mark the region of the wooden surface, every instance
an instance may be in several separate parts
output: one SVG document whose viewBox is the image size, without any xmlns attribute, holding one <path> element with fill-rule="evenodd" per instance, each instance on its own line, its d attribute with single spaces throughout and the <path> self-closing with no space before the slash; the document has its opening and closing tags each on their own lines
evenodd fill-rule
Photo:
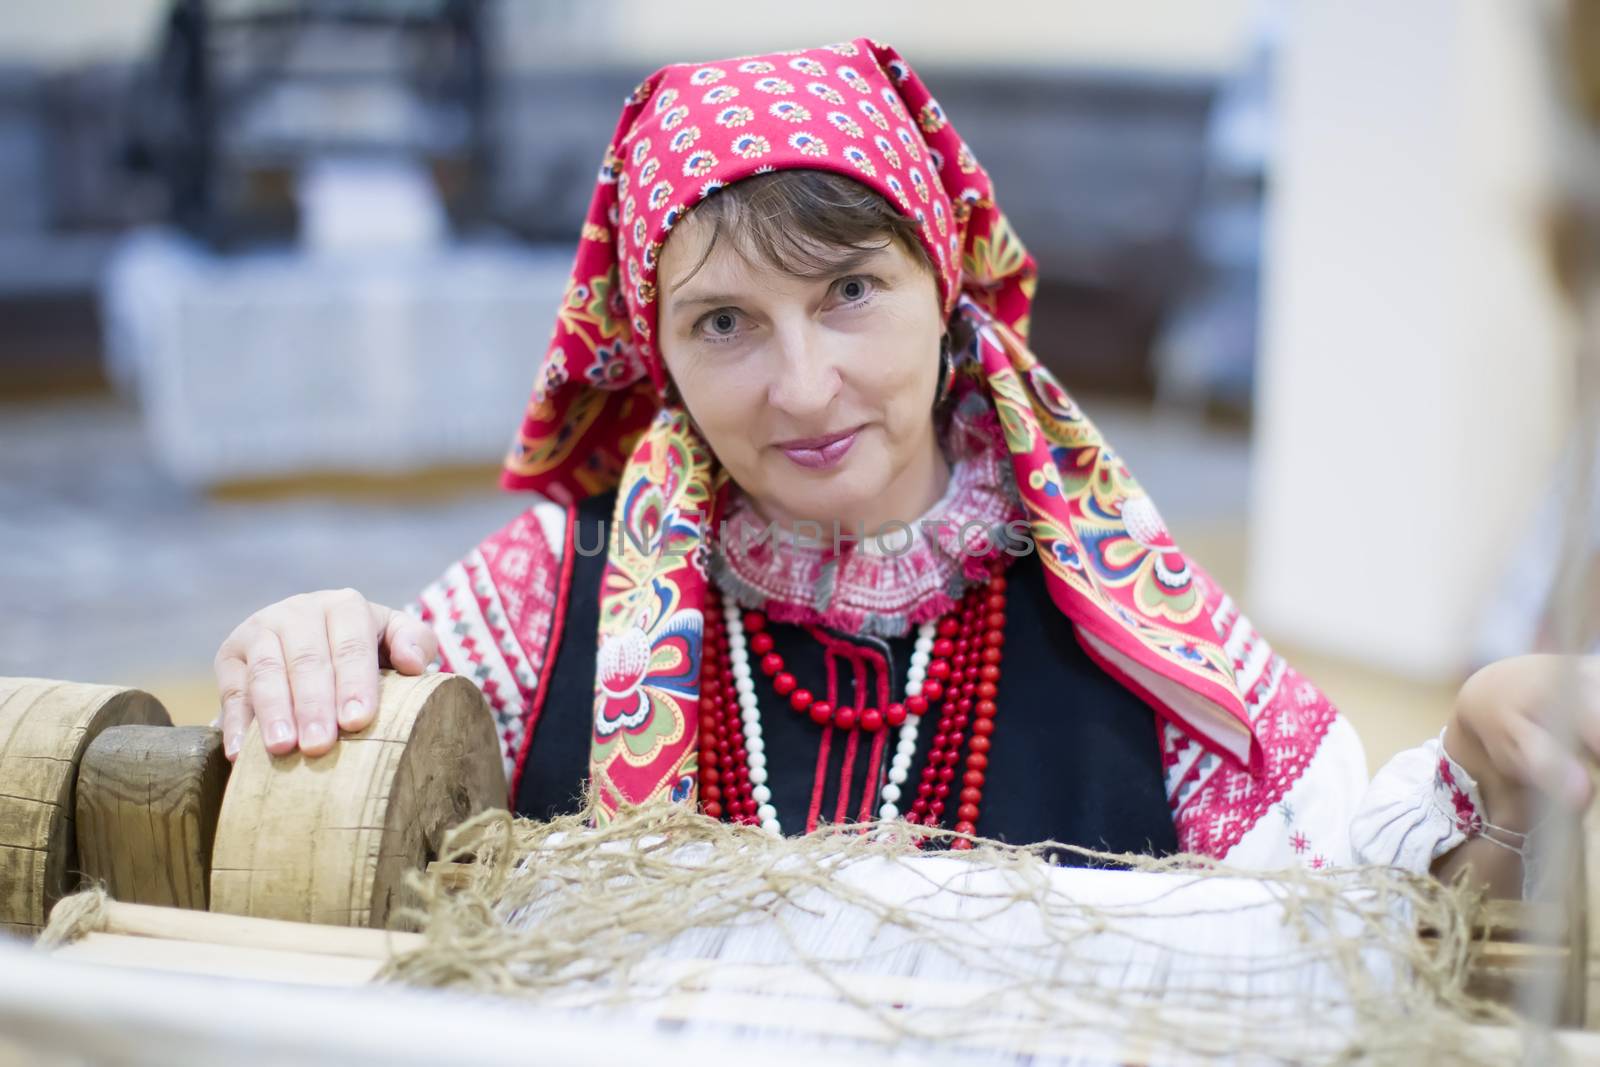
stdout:
<svg viewBox="0 0 1600 1067">
<path fill-rule="evenodd" d="M 356 926 L 386 927 L 403 901 L 403 877 L 434 859 L 446 831 L 474 813 L 507 804 L 507 788 L 492 718 L 480 691 L 465 678 L 442 674 L 408 677 L 384 671 L 378 716 L 367 730 L 343 738 L 327 755 L 309 759 L 297 752 L 278 759 L 267 755 L 254 726 L 245 740 L 224 799 L 213 855 L 211 910 L 232 914 Z"/>
<path fill-rule="evenodd" d="M 84 878 L 102 884 L 117 901 L 203 910 L 207 907 L 212 845 L 230 765 L 223 752 L 220 731 L 206 727 L 159 727 L 121 726 L 106 729 L 86 748 L 79 770 L 76 802 L 78 851 Z"/>
<path fill-rule="evenodd" d="M 78 877 L 74 790 L 79 763 L 86 748 L 107 727 L 129 724 L 165 725 L 169 718 L 159 703 L 139 690 L 26 678 L 0 678 L 0 930 L 31 936 L 41 927 L 56 899 L 76 888 Z"/>
</svg>

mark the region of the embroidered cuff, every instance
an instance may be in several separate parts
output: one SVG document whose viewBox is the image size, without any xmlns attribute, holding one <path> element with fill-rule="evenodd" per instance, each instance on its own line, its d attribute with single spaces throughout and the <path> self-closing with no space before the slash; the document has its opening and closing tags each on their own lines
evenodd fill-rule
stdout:
<svg viewBox="0 0 1600 1067">
<path fill-rule="evenodd" d="M 1464 840 L 1470 840 L 1483 832 L 1484 824 L 1481 795 L 1478 785 L 1471 775 L 1448 755 L 1444 745 L 1445 730 L 1441 730 L 1439 737 L 1428 744 L 1437 748 L 1438 754 L 1434 778 L 1433 801 L 1446 816 L 1453 820 L 1455 827 L 1462 835 Z"/>
<path fill-rule="evenodd" d="M 1443 730 L 1439 737 L 1397 754 L 1377 772 L 1369 784 L 1351 826 L 1351 849 L 1359 862 L 1396 866 L 1421 873 L 1428 870 L 1435 859 L 1483 831 L 1482 800 L 1476 781 L 1443 750 Z"/>
</svg>

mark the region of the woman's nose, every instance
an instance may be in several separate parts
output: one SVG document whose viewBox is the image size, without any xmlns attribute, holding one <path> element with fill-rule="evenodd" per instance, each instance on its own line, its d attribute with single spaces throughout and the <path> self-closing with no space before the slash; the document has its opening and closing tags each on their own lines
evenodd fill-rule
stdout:
<svg viewBox="0 0 1600 1067">
<path fill-rule="evenodd" d="M 772 362 L 773 376 L 768 393 L 770 406 L 798 419 L 809 417 L 826 410 L 833 402 L 840 390 L 841 379 L 833 358 L 815 331 L 805 324 L 775 330 L 776 359 Z"/>
</svg>

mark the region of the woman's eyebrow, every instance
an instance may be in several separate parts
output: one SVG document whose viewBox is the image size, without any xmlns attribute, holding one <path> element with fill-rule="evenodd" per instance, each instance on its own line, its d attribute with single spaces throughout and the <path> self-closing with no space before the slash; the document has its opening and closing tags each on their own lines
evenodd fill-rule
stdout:
<svg viewBox="0 0 1600 1067">
<path fill-rule="evenodd" d="M 799 276 L 811 279 L 819 279 L 849 274 L 876 260 L 887 252 L 887 246 L 855 249 L 835 260 L 820 264 L 816 270 L 797 272 Z"/>
<path fill-rule="evenodd" d="M 701 296 L 675 298 L 672 303 L 672 309 L 674 313 L 698 306 L 732 304 L 737 304 L 741 302 L 741 296 L 734 294 L 710 294 Z"/>
<path fill-rule="evenodd" d="M 796 272 L 798 276 L 813 280 L 848 274 L 875 260 L 885 252 L 885 248 L 866 248 L 855 250 L 813 272 Z M 740 294 L 715 293 L 698 296 L 678 296 L 671 301 L 671 312 L 675 314 L 694 307 L 712 305 L 737 305 L 744 299 Z"/>
</svg>

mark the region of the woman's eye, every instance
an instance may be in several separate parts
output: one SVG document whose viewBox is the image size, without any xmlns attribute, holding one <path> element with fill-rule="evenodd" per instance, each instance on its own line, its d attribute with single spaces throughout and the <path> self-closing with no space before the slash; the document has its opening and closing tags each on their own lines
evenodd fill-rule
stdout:
<svg viewBox="0 0 1600 1067">
<path fill-rule="evenodd" d="M 736 334 L 739 326 L 738 314 L 730 310 L 722 310 L 712 313 L 702 320 L 701 332 L 710 338 L 717 339 L 727 338 Z"/>
<path fill-rule="evenodd" d="M 863 278 L 854 277 L 841 280 L 839 284 L 839 294 L 846 302 L 855 303 L 860 301 L 869 295 L 870 289 L 868 282 Z"/>
</svg>

